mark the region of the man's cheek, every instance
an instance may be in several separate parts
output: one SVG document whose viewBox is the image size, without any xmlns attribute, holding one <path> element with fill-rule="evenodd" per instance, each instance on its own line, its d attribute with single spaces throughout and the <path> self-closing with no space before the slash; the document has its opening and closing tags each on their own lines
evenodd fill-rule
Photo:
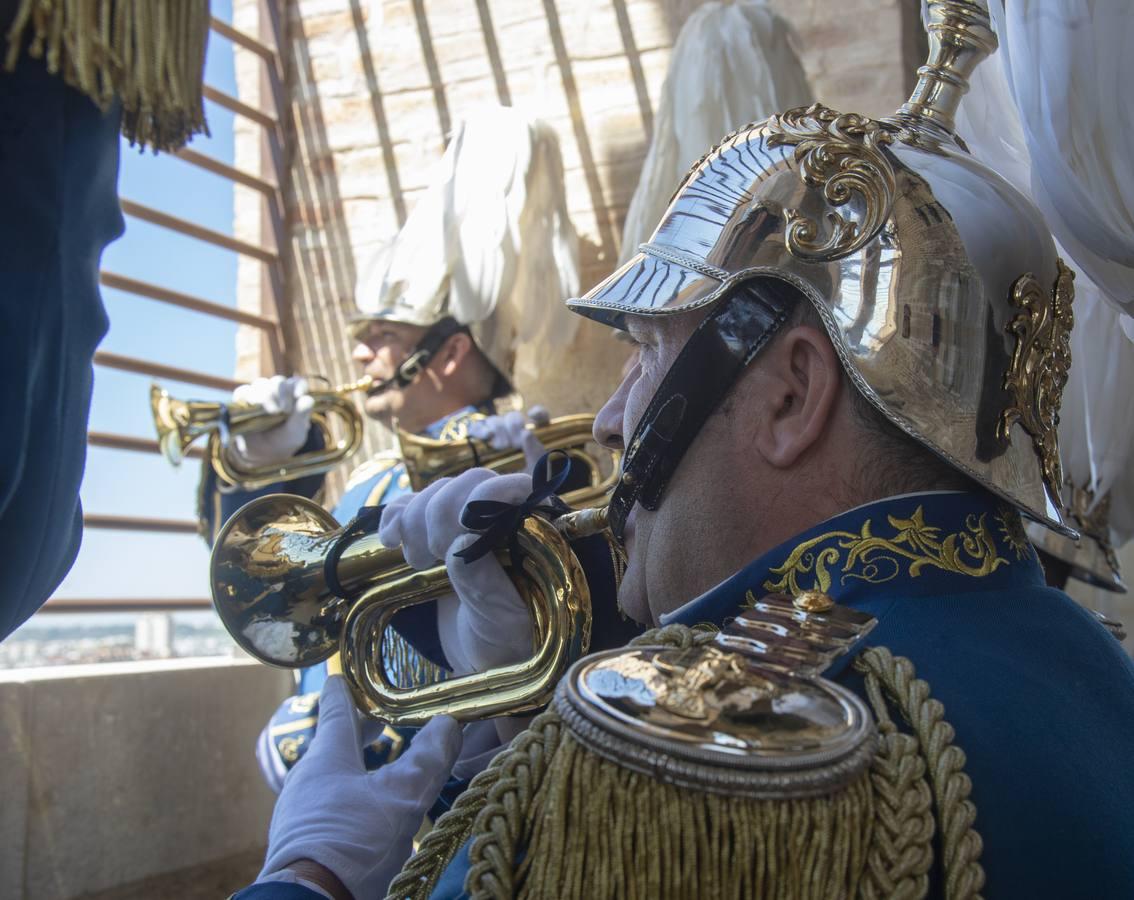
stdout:
<svg viewBox="0 0 1134 900">
<path fill-rule="evenodd" d="M 624 409 L 624 435 L 627 442 L 636 431 L 639 422 L 647 407 L 653 392 L 652 387 L 645 384 L 640 380 L 630 391 Z"/>
</svg>

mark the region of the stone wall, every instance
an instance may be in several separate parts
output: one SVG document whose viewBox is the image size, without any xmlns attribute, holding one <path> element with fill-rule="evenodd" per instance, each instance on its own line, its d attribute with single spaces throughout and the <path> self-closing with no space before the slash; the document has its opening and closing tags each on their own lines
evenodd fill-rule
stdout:
<svg viewBox="0 0 1134 900">
<path fill-rule="evenodd" d="M 109 890 L 121 898 L 124 885 L 187 870 L 197 873 L 186 882 L 211 883 L 210 870 L 231 868 L 232 860 L 261 859 L 275 795 L 265 786 L 254 757 L 254 743 L 267 715 L 292 689 L 291 673 L 247 661 L 191 659 L 0 671 L 0 758 L 0 898 L 62 900 Z M 224 885 L 213 884 L 212 896 L 226 896 L 256 874 L 246 863 Z M 186 891 L 155 890 L 147 896 L 190 896 Z"/>
<path fill-rule="evenodd" d="M 453 122 L 480 105 L 499 102 L 528 110 L 548 121 L 559 134 L 570 210 L 580 237 L 584 288 L 608 274 L 618 255 L 622 225 L 646 148 L 671 46 L 682 23 L 700 0 L 282 0 L 287 9 L 285 55 L 288 65 L 291 164 L 288 185 L 287 299 L 300 345 L 296 367 L 345 380 L 351 374 L 341 323 L 349 307 L 356 271 L 371 250 L 394 235 L 425 184 L 428 169 L 442 153 Z M 775 0 L 771 3 L 793 25 L 816 98 L 834 107 L 882 116 L 902 102 L 923 54 L 915 0 Z M 528 402 L 544 402 L 557 413 L 596 410 L 614 384 L 626 352 L 601 328 L 588 324 L 579 331 L 570 370 L 550 372 L 526 391 Z M 235 228 L 240 237 L 260 238 L 260 198 L 238 188 Z M 262 156 L 259 127 L 238 119 L 237 166 L 255 172 Z M 260 102 L 262 86 L 259 63 L 238 49 L 237 83 L 242 100 Z M 261 309 L 260 263 L 241 261 L 240 304 L 248 309 Z M 242 334 L 238 376 L 247 377 L 265 370 L 258 336 Z M 263 0 L 234 0 L 234 25 L 247 33 L 258 34 Z"/>
</svg>

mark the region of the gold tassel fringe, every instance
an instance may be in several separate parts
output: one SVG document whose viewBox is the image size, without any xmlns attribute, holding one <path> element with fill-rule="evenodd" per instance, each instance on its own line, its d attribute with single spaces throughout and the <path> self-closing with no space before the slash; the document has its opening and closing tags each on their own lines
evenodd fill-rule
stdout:
<svg viewBox="0 0 1134 900">
<path fill-rule="evenodd" d="M 6 71 L 14 70 L 25 44 L 28 56 L 45 60 L 49 73 L 62 75 L 68 85 L 82 92 L 105 111 L 117 95 L 122 102 L 122 132 L 131 144 L 169 152 L 183 146 L 194 133 L 208 134 L 202 95 L 205 55 L 210 19 L 208 0 L 23 0 L 7 35 Z"/>
<path fill-rule="evenodd" d="M 607 761 L 584 748 L 568 735 L 563 739 L 542 788 L 536 793 L 530 821 L 535 822 L 517 878 L 521 896 L 533 900 L 564 897 L 610 898 L 760 897 L 805 900 L 856 896 L 872 829 L 874 800 L 866 775 L 834 795 L 810 799 L 762 800 L 701 792 L 666 784 Z"/>
</svg>

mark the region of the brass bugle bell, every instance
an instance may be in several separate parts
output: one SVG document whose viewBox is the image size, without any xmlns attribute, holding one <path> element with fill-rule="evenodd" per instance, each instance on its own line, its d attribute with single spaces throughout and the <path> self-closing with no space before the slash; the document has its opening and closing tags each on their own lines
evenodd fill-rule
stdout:
<svg viewBox="0 0 1134 900">
<path fill-rule="evenodd" d="M 487 442 L 470 437 L 460 441 L 432 439 L 397 429 L 399 450 L 413 490 L 418 491 L 440 478 L 459 474 L 472 467 L 484 467 L 503 473 L 526 471 L 527 467 L 523 451 L 519 449 L 494 450 Z M 547 451 L 562 450 L 570 459 L 573 472 L 583 471 L 589 480 L 586 485 L 564 493 L 561 498 L 572 507 L 587 507 L 600 502 L 613 488 L 619 476 L 619 459 L 613 452 L 600 447 L 601 455 L 609 455 L 607 471 L 600 458 L 587 453 L 587 444 L 594 443 L 592 434 L 595 416 L 587 414 L 574 414 L 555 418 L 545 424 L 527 426 Z"/>
<path fill-rule="evenodd" d="M 400 548 L 384 548 L 374 533 L 340 541 L 345 531 L 320 505 L 299 496 L 273 495 L 250 501 L 226 523 L 215 542 L 210 564 L 211 590 L 218 615 L 238 645 L 264 663 L 291 668 L 311 666 L 340 651 L 343 671 L 360 710 L 395 725 L 418 725 L 441 713 L 467 720 L 524 712 L 545 705 L 569 664 L 590 648 L 591 606 L 587 581 L 564 533 L 578 536 L 580 523 L 589 534 L 603 526 L 601 512 L 586 510 L 564 516 L 554 524 L 537 516 L 527 518 L 517 536 L 520 566 L 514 569 L 509 552 L 498 552 L 498 557 L 533 614 L 533 654 L 523 662 L 414 687 L 401 687 L 384 654 L 386 630 L 396 612 L 453 591 L 444 565 L 416 572 L 405 563 Z M 335 595 L 325 573 L 330 565 L 346 599 Z"/>
<path fill-rule="evenodd" d="M 229 435 L 265 431 L 284 422 L 288 415 L 280 413 L 268 413 L 261 405 L 175 399 L 156 384 L 151 387 L 151 409 L 162 455 L 173 465 L 179 465 L 190 445 L 201 436 L 209 435 L 206 454 L 219 478 L 226 483 L 247 490 L 255 490 L 274 483 L 329 471 L 358 450 L 363 438 L 363 419 L 349 396 L 353 392 L 367 390 L 374 381 L 368 376 L 358 381 L 330 389 L 312 390 L 309 395 L 315 400 L 310 423 L 322 433 L 323 449 L 303 452 L 280 464 L 259 466 L 245 466 L 230 452 L 221 426 L 227 425 Z M 336 417 L 341 421 L 342 437 L 332 433 L 331 420 Z"/>
</svg>

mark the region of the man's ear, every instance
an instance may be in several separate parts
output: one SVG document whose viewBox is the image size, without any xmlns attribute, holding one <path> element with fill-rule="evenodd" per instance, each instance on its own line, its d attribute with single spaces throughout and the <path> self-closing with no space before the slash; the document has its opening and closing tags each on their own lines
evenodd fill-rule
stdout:
<svg viewBox="0 0 1134 900">
<path fill-rule="evenodd" d="M 836 352 L 825 332 L 810 326 L 797 326 L 779 337 L 757 361 L 760 372 L 759 386 L 761 414 L 756 421 L 755 447 L 773 467 L 789 468 L 819 442 L 833 421 L 842 380 L 842 371 Z"/>
<path fill-rule="evenodd" d="M 447 377 L 451 376 L 473 348 L 472 338 L 464 332 L 458 332 L 447 339 L 439 349 L 436 355 L 438 369 L 441 374 Z"/>
</svg>

